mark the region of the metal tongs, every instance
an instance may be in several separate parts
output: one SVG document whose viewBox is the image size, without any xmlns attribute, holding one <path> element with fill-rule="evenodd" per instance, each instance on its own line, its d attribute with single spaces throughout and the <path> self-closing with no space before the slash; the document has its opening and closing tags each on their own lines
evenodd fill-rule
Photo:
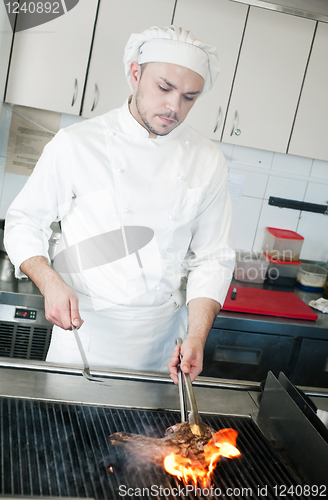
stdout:
<svg viewBox="0 0 328 500">
<path fill-rule="evenodd" d="M 103 383 L 103 381 L 94 377 L 91 373 L 85 352 L 80 338 L 78 332 L 77 328 L 72 324 L 72 329 L 81 355 L 84 367 L 82 371 L 83 376 L 90 381 Z"/>
<path fill-rule="evenodd" d="M 202 420 L 199 414 L 196 400 L 191 380 L 190 375 L 182 372 L 180 368 L 181 360 L 181 355 L 179 355 L 180 361 L 177 367 L 178 377 L 179 396 L 180 400 L 181 420 L 183 422 L 187 421 L 187 413 L 186 390 L 188 396 L 190 407 L 189 417 L 188 420 L 192 433 L 197 436 L 202 436 L 204 433 Z M 176 345 L 182 346 L 182 340 L 179 336 L 176 340 Z"/>
</svg>

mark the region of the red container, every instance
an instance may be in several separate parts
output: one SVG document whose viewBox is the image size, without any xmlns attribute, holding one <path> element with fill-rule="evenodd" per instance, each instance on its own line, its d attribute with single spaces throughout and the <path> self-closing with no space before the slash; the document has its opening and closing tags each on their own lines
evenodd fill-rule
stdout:
<svg viewBox="0 0 328 500">
<path fill-rule="evenodd" d="M 263 254 L 269 262 L 267 273 L 266 281 L 271 284 L 275 285 L 284 286 L 294 286 L 299 271 L 301 266 L 301 261 L 292 262 L 290 261 L 280 261 L 270 258 L 267 254 Z"/>
<path fill-rule="evenodd" d="M 263 252 L 267 254 L 267 256 L 276 261 L 289 262 L 298 262 L 300 258 L 300 254 L 304 240 L 302 236 L 295 232 L 290 230 L 281 229 L 277 228 L 267 227 L 263 242 Z"/>
</svg>

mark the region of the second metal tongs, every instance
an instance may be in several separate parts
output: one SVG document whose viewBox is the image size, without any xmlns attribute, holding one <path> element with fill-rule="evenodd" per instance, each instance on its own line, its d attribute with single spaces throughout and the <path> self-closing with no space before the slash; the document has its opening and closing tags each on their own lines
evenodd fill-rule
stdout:
<svg viewBox="0 0 328 500">
<path fill-rule="evenodd" d="M 193 388 L 189 374 L 183 373 L 180 368 L 181 357 L 179 354 L 180 362 L 177 368 L 178 374 L 178 378 L 179 394 L 180 402 L 181 418 L 182 422 L 187 421 L 187 411 L 186 396 L 185 392 L 187 391 L 190 407 L 190 411 L 188 419 L 192 433 L 197 436 L 202 436 L 204 433 L 202 420 L 199 414 L 196 400 Z M 181 347 L 182 343 L 182 340 L 179 336 L 176 340 L 176 344 Z"/>
</svg>

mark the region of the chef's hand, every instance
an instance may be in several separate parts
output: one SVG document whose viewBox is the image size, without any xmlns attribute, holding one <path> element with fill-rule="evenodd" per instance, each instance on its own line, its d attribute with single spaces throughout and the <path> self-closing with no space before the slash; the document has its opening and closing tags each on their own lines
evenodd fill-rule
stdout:
<svg viewBox="0 0 328 500">
<path fill-rule="evenodd" d="M 66 330 L 72 329 L 72 323 L 76 328 L 80 328 L 83 322 L 80 316 L 78 304 L 78 298 L 75 292 L 64 282 L 59 274 L 51 267 L 48 259 L 42 256 L 35 256 L 23 262 L 20 267 L 23 272 L 33 281 L 43 295 L 45 303 L 45 313 L 46 319 L 55 325 Z"/>
<path fill-rule="evenodd" d="M 176 346 L 171 356 L 170 364 L 169 362 L 168 367 L 170 376 L 176 385 L 178 384 L 177 367 L 179 363 L 179 354 L 181 348 L 181 365 L 180 365 L 182 372 L 191 374 L 190 375 L 192 383 L 202 370 L 203 364 L 203 356 L 204 344 L 202 340 L 198 337 L 187 337 L 184 341 L 180 349 L 180 346 Z"/>
<path fill-rule="evenodd" d="M 61 283 L 56 281 L 55 283 L 50 283 L 44 288 L 45 311 L 46 318 L 47 320 L 65 330 L 72 330 L 72 324 L 77 328 L 81 328 L 83 321 L 80 316 L 78 302 L 78 298 L 75 292 L 63 282 Z"/>
</svg>

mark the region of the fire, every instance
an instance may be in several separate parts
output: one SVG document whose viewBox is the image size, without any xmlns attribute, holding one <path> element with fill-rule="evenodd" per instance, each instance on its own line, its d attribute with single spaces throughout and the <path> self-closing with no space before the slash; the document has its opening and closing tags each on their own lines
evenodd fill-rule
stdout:
<svg viewBox="0 0 328 500">
<path fill-rule="evenodd" d="M 206 488 L 209 484 L 211 475 L 215 468 L 217 463 L 221 457 L 230 458 L 234 458 L 242 455 L 236 446 L 236 442 L 238 433 L 235 429 L 227 428 L 219 431 L 211 438 L 204 448 L 204 459 L 203 463 L 172 453 L 165 457 L 164 462 L 164 469 L 170 474 L 176 476 L 179 480 L 183 480 L 185 484 L 192 482 L 196 487 L 198 482 Z"/>
</svg>

